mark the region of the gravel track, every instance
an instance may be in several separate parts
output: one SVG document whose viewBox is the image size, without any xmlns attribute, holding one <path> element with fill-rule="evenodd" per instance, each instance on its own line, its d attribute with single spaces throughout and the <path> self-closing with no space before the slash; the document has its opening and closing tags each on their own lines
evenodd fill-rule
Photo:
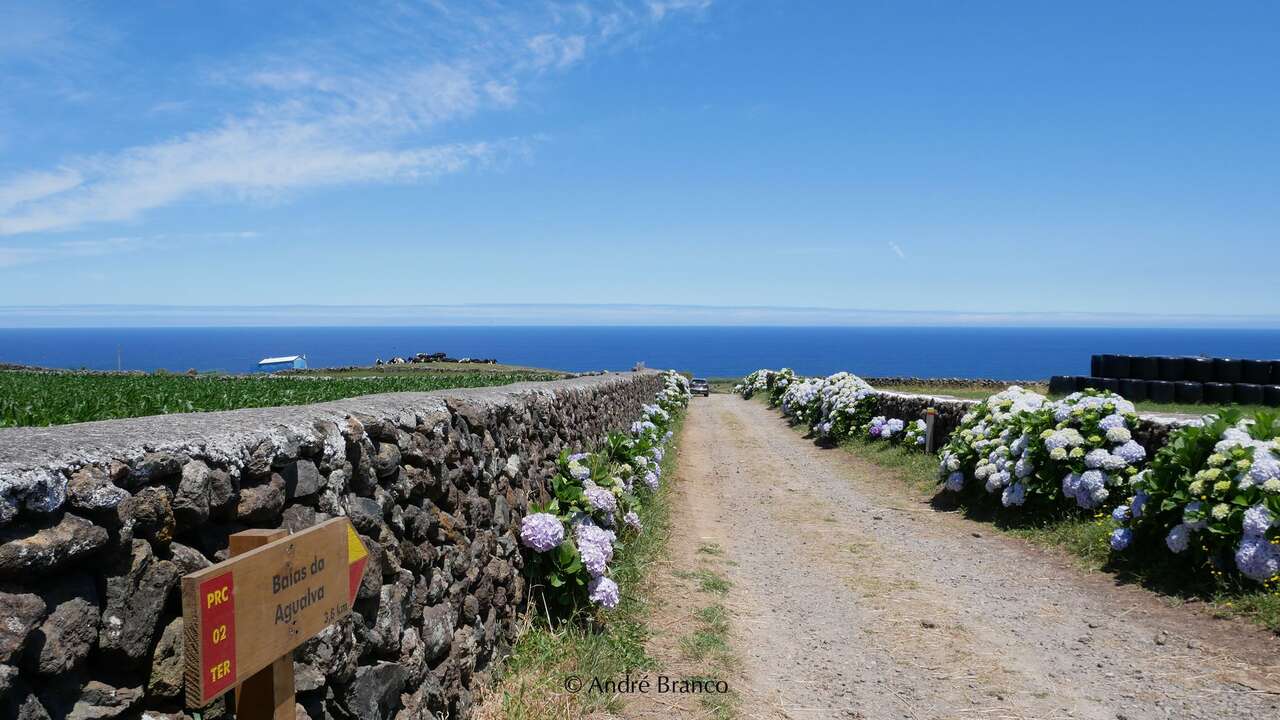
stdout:
<svg viewBox="0 0 1280 720">
<path fill-rule="evenodd" d="M 1042 551 L 953 513 L 940 512 L 885 470 L 843 451 L 818 448 L 763 405 L 723 394 L 692 401 L 682 438 L 678 475 L 680 484 L 670 556 L 676 568 L 694 558 L 695 543 L 715 540 L 725 548 L 723 569 L 734 584 L 725 603 L 733 610 L 734 646 L 743 668 L 734 688 L 744 697 L 739 712 L 746 717 L 907 719 L 946 718 L 1228 719 L 1280 717 L 1280 638 L 1242 622 L 1218 620 L 1193 607 L 1174 607 L 1143 589 L 1119 585 L 1108 575 L 1080 570 L 1064 557 Z"/>
</svg>

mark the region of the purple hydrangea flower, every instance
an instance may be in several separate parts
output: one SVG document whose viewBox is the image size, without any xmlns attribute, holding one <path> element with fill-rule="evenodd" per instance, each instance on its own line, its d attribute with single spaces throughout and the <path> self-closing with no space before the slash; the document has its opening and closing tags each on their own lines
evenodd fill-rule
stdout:
<svg viewBox="0 0 1280 720">
<path fill-rule="evenodd" d="M 613 553 L 612 541 L 614 534 L 586 521 L 577 525 L 575 529 L 575 540 L 579 554 L 589 574 L 593 577 L 598 577 L 604 574 L 608 562 L 612 559 Z"/>
<path fill-rule="evenodd" d="M 608 609 L 613 609 L 618 605 L 620 598 L 618 585 L 609 578 L 602 576 L 597 576 L 588 583 L 589 600 Z"/>
<path fill-rule="evenodd" d="M 1128 528 L 1118 528 L 1113 531 L 1110 537 L 1110 545 L 1112 549 L 1118 551 L 1126 549 L 1132 543 L 1133 534 L 1132 530 Z"/>
<path fill-rule="evenodd" d="M 594 510 L 604 512 L 610 515 L 615 512 L 617 508 L 617 504 L 615 496 L 608 490 L 590 482 L 584 489 L 584 493 L 588 502 Z"/>
<path fill-rule="evenodd" d="M 546 552 L 557 547 L 563 542 L 565 535 L 564 527 L 558 517 L 549 513 L 534 513 L 523 517 L 520 534 L 522 543 L 526 546 L 538 552 Z"/>
<path fill-rule="evenodd" d="M 589 453 L 582 452 L 584 453 L 576 453 L 568 456 L 568 461 L 572 463 L 573 462 L 579 462 L 589 457 Z"/>
<path fill-rule="evenodd" d="M 654 472 L 650 471 L 645 474 L 643 478 L 644 484 L 652 491 L 656 491 L 659 486 L 659 480 L 658 475 Z"/>
<path fill-rule="evenodd" d="M 643 531 L 641 521 L 637 513 L 633 511 L 630 511 L 625 514 L 624 519 L 625 524 L 627 525 L 637 532 Z"/>
</svg>

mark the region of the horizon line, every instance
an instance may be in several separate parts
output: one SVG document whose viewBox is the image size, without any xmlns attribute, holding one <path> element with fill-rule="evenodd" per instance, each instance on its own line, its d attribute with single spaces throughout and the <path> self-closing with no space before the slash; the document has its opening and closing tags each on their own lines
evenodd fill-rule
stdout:
<svg viewBox="0 0 1280 720">
<path fill-rule="evenodd" d="M 932 310 L 846 308 L 810 306 L 720 305 L 641 303 L 470 303 L 448 304 L 295 304 L 261 305 L 183 305 L 93 304 L 0 306 L 0 329 L 127 327 L 328 327 L 355 326 L 378 327 L 432 326 L 730 326 L 753 327 L 788 326 L 815 327 L 1072 327 L 1212 329 L 1280 329 L 1280 315 L 1189 313 L 1167 314 L 1132 312 Z"/>
</svg>

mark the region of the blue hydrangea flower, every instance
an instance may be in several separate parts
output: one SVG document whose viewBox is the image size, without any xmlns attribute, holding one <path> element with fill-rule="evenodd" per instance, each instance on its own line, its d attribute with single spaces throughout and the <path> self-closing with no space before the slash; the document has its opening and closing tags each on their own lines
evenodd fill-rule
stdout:
<svg viewBox="0 0 1280 720">
<path fill-rule="evenodd" d="M 643 478 L 644 485 L 652 491 L 656 491 L 659 486 L 659 480 L 658 475 L 654 472 L 650 471 L 645 474 Z"/>
<path fill-rule="evenodd" d="M 1265 534 L 1275 521 L 1274 517 L 1267 507 L 1260 505 L 1255 505 L 1244 512 L 1243 533 L 1245 538 L 1265 539 Z"/>
<path fill-rule="evenodd" d="M 559 546 L 565 538 L 565 530 L 559 518 L 549 513 L 535 513 L 523 517 L 520 536 L 522 544 L 538 552 L 546 552 Z"/>
<path fill-rule="evenodd" d="M 1280 574 L 1280 548 L 1264 539 L 1255 537 L 1244 539 L 1239 545 L 1235 554 L 1235 561 L 1240 572 L 1251 579 L 1260 582 L 1265 582 L 1274 578 Z"/>
<path fill-rule="evenodd" d="M 1143 509 L 1149 497 L 1145 492 L 1138 492 L 1135 496 L 1131 504 L 1130 509 L 1133 518 L 1138 518 L 1142 517 Z"/>
<path fill-rule="evenodd" d="M 1131 509 L 1129 505 L 1120 505 L 1113 510 L 1112 514 L 1112 518 L 1119 522 L 1125 522 L 1130 519 Z"/>
<path fill-rule="evenodd" d="M 946 489 L 955 492 L 957 492 L 963 489 L 965 482 L 965 477 L 963 472 L 955 471 L 949 474 L 946 481 Z"/>
<path fill-rule="evenodd" d="M 1126 549 L 1132 543 L 1133 534 L 1132 530 L 1128 528 L 1117 528 L 1112 533 L 1110 537 L 1110 545 L 1112 549 L 1118 551 Z"/>
<path fill-rule="evenodd" d="M 620 601 L 620 595 L 618 585 L 610 579 L 601 575 L 593 578 L 588 584 L 588 594 L 591 601 L 608 609 L 614 609 Z"/>
<path fill-rule="evenodd" d="M 1166 545 L 1173 553 L 1181 553 L 1185 551 L 1189 544 L 1191 527 L 1184 522 L 1174 527 L 1168 534 L 1166 538 Z"/>
<path fill-rule="evenodd" d="M 1107 450 L 1099 448 L 1091 451 L 1086 454 L 1084 461 L 1086 468 L 1093 469 L 1098 469 L 1103 467 L 1110 457 L 1110 453 Z"/>
<path fill-rule="evenodd" d="M 1118 428 L 1126 428 L 1126 421 L 1122 414 L 1112 414 L 1102 418 L 1099 422 L 1099 427 L 1105 431 Z"/>
<path fill-rule="evenodd" d="M 1121 458 L 1130 465 L 1142 462 L 1146 457 L 1146 449 L 1136 441 L 1130 440 L 1113 449 L 1113 454 Z"/>
<path fill-rule="evenodd" d="M 568 461 L 571 463 L 575 462 L 579 462 L 589 457 L 589 453 L 582 452 L 584 453 L 576 453 L 568 456 Z"/>
<path fill-rule="evenodd" d="M 1005 507 L 1020 506 L 1024 504 L 1025 500 L 1025 486 L 1021 483 L 1014 483 L 1003 490 L 1002 496 L 1002 502 Z"/>
</svg>

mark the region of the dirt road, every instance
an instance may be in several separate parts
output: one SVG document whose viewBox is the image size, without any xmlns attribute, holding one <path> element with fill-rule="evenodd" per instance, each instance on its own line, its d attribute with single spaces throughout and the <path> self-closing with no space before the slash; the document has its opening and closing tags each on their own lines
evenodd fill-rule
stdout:
<svg viewBox="0 0 1280 720">
<path fill-rule="evenodd" d="M 1280 641 L 1265 631 L 1239 622 L 1216 620 L 1193 608 L 1172 606 L 1140 588 L 1117 586 L 1109 576 L 1077 569 L 1069 562 L 951 513 L 937 511 L 885 471 L 844 451 L 817 448 L 763 405 L 725 394 L 692 401 L 681 443 L 679 489 L 670 554 L 674 576 L 687 578 L 708 542 L 724 549 L 719 566 L 733 584 L 722 601 L 730 612 L 732 650 L 740 662 L 738 714 L 745 717 L 906 719 L 959 718 L 1215 719 L 1280 717 Z M 675 643 L 657 638 L 658 653 L 677 653 Z M 689 604 L 677 598 L 670 613 Z"/>
</svg>

